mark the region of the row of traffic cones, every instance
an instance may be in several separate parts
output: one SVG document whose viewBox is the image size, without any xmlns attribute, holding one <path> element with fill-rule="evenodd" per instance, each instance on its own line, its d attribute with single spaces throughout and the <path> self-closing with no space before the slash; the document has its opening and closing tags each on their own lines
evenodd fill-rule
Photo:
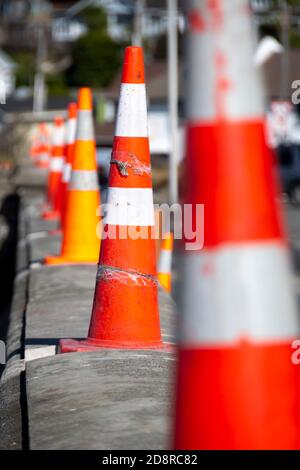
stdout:
<svg viewBox="0 0 300 470">
<path fill-rule="evenodd" d="M 98 348 L 125 348 L 168 349 L 168 345 L 164 345 L 161 338 L 158 307 L 155 240 L 151 236 L 154 219 L 151 167 L 147 126 L 146 98 L 142 49 L 133 47 L 126 49 L 116 132 L 112 153 L 107 204 L 109 208 L 103 229 L 117 233 L 114 239 L 108 237 L 103 240 L 100 252 L 101 222 L 98 214 L 100 202 L 92 112 L 92 98 L 90 89 L 82 88 L 79 93 L 76 114 L 74 104 L 70 105 L 67 127 L 70 131 L 70 146 L 64 147 L 65 126 L 62 119 L 56 118 L 55 123 L 48 181 L 48 201 L 50 208 L 42 214 L 45 219 L 60 219 L 62 232 L 62 247 L 60 256 L 47 256 L 45 260 L 46 265 L 99 263 L 92 314 L 88 337 L 85 341 L 63 340 L 60 344 L 60 352 L 91 350 Z M 170 291 L 171 285 L 171 273 L 167 274 L 164 255 L 160 274 L 163 286 Z M 131 239 L 129 233 L 131 229 L 138 230 L 142 226 L 150 235 L 145 239 Z M 131 211 L 129 206 L 138 206 L 142 204 L 146 211 L 137 216 Z M 76 126 L 69 124 L 72 119 L 77 119 Z M 130 109 L 127 118 L 124 111 Z M 126 166 L 126 174 L 121 170 Z M 140 105 L 136 109 L 137 99 Z"/>
<path fill-rule="evenodd" d="M 92 114 L 92 100 L 91 91 L 86 88 L 82 88 L 79 93 L 78 102 L 78 107 L 73 103 L 69 108 L 69 117 L 67 125 L 69 141 L 65 152 L 66 156 L 58 173 L 50 169 L 48 184 L 48 189 L 54 196 L 52 215 L 61 220 L 62 236 L 62 248 L 60 256 L 46 258 L 45 263 L 50 265 L 61 264 L 97 263 L 99 257 L 100 239 L 97 235 L 96 228 L 100 220 L 96 213 L 100 203 L 100 196 L 97 173 L 96 153 Z M 52 192 L 51 180 L 56 181 L 56 186 Z M 62 147 L 58 146 L 56 151 L 60 152 Z"/>
<path fill-rule="evenodd" d="M 61 352 L 87 351 L 102 348 L 114 348 L 161 349 L 166 347 L 162 342 L 160 330 L 157 291 L 155 242 L 151 235 L 151 229 L 154 224 L 151 167 L 147 126 L 147 117 L 143 59 L 141 48 L 126 48 L 115 137 L 113 145 L 107 202 L 109 206 L 105 221 L 105 229 L 107 233 L 114 233 L 114 238 L 106 237 L 102 240 L 91 320 L 87 339 L 83 341 L 65 340 L 60 342 Z M 138 230 L 142 225 L 150 236 L 142 239 L 131 239 L 130 230 Z M 144 211 L 138 215 L 130 210 L 130 206 L 138 207 L 142 201 Z M 139 107 L 135 106 L 138 99 Z M 124 173 L 123 168 L 128 169 Z"/>
</svg>

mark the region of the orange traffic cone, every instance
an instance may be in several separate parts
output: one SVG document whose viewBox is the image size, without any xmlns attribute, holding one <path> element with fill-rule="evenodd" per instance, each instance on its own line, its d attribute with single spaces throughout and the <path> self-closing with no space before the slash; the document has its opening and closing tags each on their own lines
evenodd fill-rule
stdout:
<svg viewBox="0 0 300 470">
<path fill-rule="evenodd" d="M 160 252 L 158 267 L 158 279 L 161 285 L 166 291 L 170 293 L 172 289 L 172 264 L 173 242 L 173 233 L 168 233 L 163 236 L 162 244 Z"/>
<path fill-rule="evenodd" d="M 39 144 L 38 135 L 36 134 L 32 136 L 29 152 L 29 155 L 32 162 L 35 166 L 38 159 L 39 153 Z"/>
<path fill-rule="evenodd" d="M 96 214 L 100 203 L 100 196 L 98 182 L 94 134 L 92 112 L 92 98 L 90 89 L 86 88 L 81 88 L 79 93 L 78 106 L 78 119 L 75 144 L 73 157 L 71 177 L 68 187 L 65 212 L 65 218 L 61 256 L 57 257 L 48 257 L 44 260 L 46 264 L 97 263 L 99 257 L 100 243 L 100 239 L 97 235 L 97 230 L 99 222 L 99 218 Z"/>
<path fill-rule="evenodd" d="M 61 181 L 61 211 L 62 215 L 61 220 L 62 229 L 64 229 L 65 215 L 66 202 L 68 185 L 70 180 L 72 169 L 72 163 L 75 144 L 76 131 L 77 123 L 77 104 L 73 102 L 69 104 L 68 111 L 68 119 L 66 129 L 66 158 L 64 164 Z"/>
<path fill-rule="evenodd" d="M 37 130 L 32 137 L 31 142 L 29 153 L 31 159 L 33 164 L 40 167 L 45 167 L 49 166 L 49 136 L 46 124 L 44 123 L 40 123 Z"/>
<path fill-rule="evenodd" d="M 247 0 L 220 0 L 216 9 L 207 2 L 189 2 L 190 31 L 188 35 L 188 56 L 187 109 L 188 115 L 186 173 L 188 179 L 184 203 L 205 205 L 205 249 L 185 253 L 182 264 L 181 319 L 175 429 L 175 449 L 190 450 L 300 449 L 300 372 L 292 363 L 292 341 L 299 336 L 297 313 L 291 286 L 286 241 L 283 234 L 281 215 L 276 204 L 277 183 L 274 179 L 274 160 L 265 143 L 264 128 L 264 104 L 261 84 L 253 65 L 252 24 Z M 202 221 L 198 221 L 196 229 L 201 230 Z"/>
<path fill-rule="evenodd" d="M 60 183 L 64 161 L 65 147 L 65 129 L 64 122 L 61 117 L 56 117 L 54 123 L 52 147 L 48 180 L 47 200 L 51 207 L 51 211 L 46 211 L 42 214 L 42 218 L 47 220 L 58 219 L 60 216 L 59 207 L 60 209 Z"/>
<path fill-rule="evenodd" d="M 155 250 L 155 241 L 151 234 L 154 223 L 154 215 L 149 145 L 147 127 L 147 116 L 142 47 L 127 47 L 125 54 L 120 99 L 112 154 L 106 217 L 97 277 L 92 315 L 87 339 L 83 341 L 63 340 L 60 343 L 61 352 L 87 351 L 99 348 L 136 349 L 156 349 L 164 347 L 161 338 L 158 307 Z M 143 238 L 138 237 L 140 230 L 143 234 Z"/>
</svg>

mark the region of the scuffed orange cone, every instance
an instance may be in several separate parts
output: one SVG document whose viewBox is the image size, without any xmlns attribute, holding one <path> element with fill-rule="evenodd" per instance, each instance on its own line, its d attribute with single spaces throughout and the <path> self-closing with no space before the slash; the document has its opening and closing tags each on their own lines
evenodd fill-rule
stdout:
<svg viewBox="0 0 300 470">
<path fill-rule="evenodd" d="M 126 48 L 115 136 L 112 153 L 106 217 L 97 276 L 92 315 L 87 339 L 83 341 L 63 340 L 60 343 L 61 352 L 87 351 L 99 348 L 159 349 L 165 347 L 161 338 L 158 305 L 158 293 L 157 289 L 155 241 L 151 235 L 154 224 L 154 216 L 151 169 L 147 125 L 147 116 L 143 56 L 142 49 L 138 47 Z M 140 231 L 145 235 L 143 239 L 138 236 Z"/>
<path fill-rule="evenodd" d="M 54 123 L 51 156 L 48 180 L 47 201 L 52 209 L 46 211 L 42 214 L 42 218 L 48 220 L 59 219 L 60 215 L 60 183 L 64 161 L 65 147 L 65 129 L 64 122 L 61 117 L 56 117 Z"/>
<path fill-rule="evenodd" d="M 63 169 L 61 181 L 61 211 L 62 215 L 61 220 L 62 229 L 64 230 L 65 218 L 65 214 L 67 194 L 68 185 L 70 180 L 72 169 L 72 163 L 75 144 L 76 131 L 77 123 L 77 104 L 73 102 L 69 104 L 68 111 L 68 119 L 66 127 L 66 156 Z"/>
<path fill-rule="evenodd" d="M 204 250 L 195 244 L 192 251 L 185 251 L 180 265 L 183 282 L 180 305 L 181 315 L 179 335 L 179 353 L 174 441 L 177 450 L 279 450 L 300 448 L 300 370 L 292 362 L 292 342 L 300 337 L 296 305 L 291 284 L 287 247 L 276 199 L 278 186 L 274 178 L 274 159 L 265 142 L 263 91 L 257 71 L 253 65 L 253 33 L 248 0 L 220 0 L 216 2 L 194 0 L 188 2 L 189 31 L 188 36 L 187 131 L 186 170 L 187 180 L 184 202 L 193 206 L 203 203 L 205 210 L 204 237 Z M 198 233 L 202 230 L 203 220 L 193 221 Z"/>
<path fill-rule="evenodd" d="M 172 289 L 172 265 L 173 243 L 173 233 L 168 233 L 164 234 L 161 247 L 158 265 L 158 279 L 161 285 L 166 291 L 170 293 Z"/>
<path fill-rule="evenodd" d="M 78 107 L 78 118 L 74 151 L 73 156 L 71 178 L 68 186 L 65 213 L 64 226 L 61 257 L 48 257 L 44 260 L 46 264 L 97 263 L 99 258 L 100 242 L 100 238 L 97 234 L 97 230 L 100 219 L 97 215 L 97 211 L 100 204 L 100 196 L 98 183 L 95 142 L 94 135 L 92 112 L 92 98 L 90 89 L 86 88 L 82 88 L 79 92 Z"/>
</svg>

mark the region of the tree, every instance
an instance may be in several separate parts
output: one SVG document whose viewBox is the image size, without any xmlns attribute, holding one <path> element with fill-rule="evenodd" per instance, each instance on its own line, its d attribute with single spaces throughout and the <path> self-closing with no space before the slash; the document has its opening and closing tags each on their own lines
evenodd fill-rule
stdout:
<svg viewBox="0 0 300 470">
<path fill-rule="evenodd" d="M 81 15 L 80 15 L 83 21 L 87 27 L 89 31 L 102 31 L 103 33 L 107 33 L 107 16 L 105 10 L 103 10 L 103 8 L 91 6 L 90 7 L 83 9 Z"/>
<path fill-rule="evenodd" d="M 16 77 L 16 87 L 23 86 L 33 86 L 33 78 L 32 71 L 35 67 L 35 61 L 36 61 L 34 53 L 25 51 L 21 52 L 14 52 L 10 51 L 10 54 L 14 60 L 17 64 Z"/>
<path fill-rule="evenodd" d="M 72 54 L 72 65 L 67 72 L 67 80 L 69 85 L 76 86 L 104 87 L 108 85 L 119 68 L 120 64 L 120 51 L 121 45 L 115 42 L 107 33 L 107 20 L 105 11 L 97 7 L 90 7 L 82 12 L 82 18 L 85 22 L 88 28 L 88 32 L 76 41 L 73 47 Z"/>
<path fill-rule="evenodd" d="M 85 85 L 93 87 L 103 87 L 107 86 L 120 66 L 120 47 L 109 37 L 97 32 L 90 32 L 78 40 L 74 46 L 72 54 L 73 63 L 67 73 L 67 77 L 68 83 L 72 86 L 81 86 Z"/>
</svg>

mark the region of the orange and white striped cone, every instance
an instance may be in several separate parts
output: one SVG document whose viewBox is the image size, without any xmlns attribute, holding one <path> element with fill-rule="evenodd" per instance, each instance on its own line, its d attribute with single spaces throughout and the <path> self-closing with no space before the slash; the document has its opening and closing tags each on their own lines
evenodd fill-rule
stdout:
<svg viewBox="0 0 300 470">
<path fill-rule="evenodd" d="M 37 167 L 42 168 L 48 168 L 49 166 L 49 161 L 50 157 L 49 156 L 50 152 L 49 139 L 49 135 L 48 131 L 47 126 L 45 123 L 41 123 L 39 126 L 38 143 L 39 141 L 38 150 L 38 154 L 36 162 Z"/>
<path fill-rule="evenodd" d="M 281 215 L 275 201 L 278 188 L 274 176 L 274 160 L 266 145 L 264 133 L 264 105 L 262 88 L 257 70 L 253 67 L 253 33 L 248 0 L 220 0 L 216 2 L 193 0 L 188 2 L 189 9 L 187 107 L 188 115 L 186 165 L 187 184 L 184 202 L 194 205 L 205 204 L 204 251 L 186 251 L 183 257 L 182 270 L 181 312 L 175 429 L 175 448 L 181 450 L 300 449 L 300 372 L 292 363 L 292 341 L 299 336 L 297 313 L 291 285 L 287 247 L 282 228 Z"/>
<path fill-rule="evenodd" d="M 68 185 L 70 180 L 72 169 L 72 162 L 75 144 L 76 131 L 77 123 L 77 103 L 73 102 L 69 104 L 68 111 L 68 119 L 66 127 L 66 156 L 63 169 L 61 181 L 61 211 L 62 215 L 61 220 L 62 229 L 64 229 L 65 214 L 67 193 Z"/>
<path fill-rule="evenodd" d="M 100 195 L 98 181 L 95 143 L 92 112 L 92 97 L 90 89 L 86 88 L 81 88 L 79 92 L 78 105 L 78 116 L 75 145 L 73 156 L 71 177 L 68 187 L 66 202 L 64 226 L 61 257 L 48 257 L 44 260 L 46 264 L 96 264 L 99 258 L 100 244 L 100 239 L 97 235 L 97 231 L 100 220 L 97 214 L 98 209 L 100 205 Z"/>
<path fill-rule="evenodd" d="M 164 234 L 161 247 L 158 265 L 158 279 L 161 285 L 166 291 L 170 293 L 172 289 L 172 265 L 173 243 L 173 233 L 168 233 Z"/>
<path fill-rule="evenodd" d="M 65 127 L 63 119 L 59 117 L 56 117 L 54 123 L 54 127 L 53 131 L 52 144 L 49 172 L 48 181 L 47 200 L 51 207 L 50 211 L 46 211 L 42 214 L 42 218 L 48 220 L 59 219 L 60 215 L 59 207 L 60 193 L 60 183 L 64 161 L 65 147 Z"/>
<path fill-rule="evenodd" d="M 32 162 L 35 166 L 37 163 L 37 162 L 39 155 L 39 143 L 38 136 L 37 134 L 32 136 L 31 143 L 29 151 L 29 155 Z"/>
<path fill-rule="evenodd" d="M 154 224 L 154 215 L 151 168 L 147 124 L 147 116 L 143 56 L 142 48 L 138 47 L 126 47 L 115 136 L 111 161 L 108 196 L 104 232 L 101 248 L 91 320 L 87 339 L 83 341 L 65 340 L 60 341 L 60 352 L 88 351 L 100 348 L 133 349 L 160 349 L 166 347 L 162 342 L 160 328 L 156 272 L 156 262 L 155 243 L 152 231 Z M 143 239 L 136 236 L 142 229 Z"/>
</svg>

